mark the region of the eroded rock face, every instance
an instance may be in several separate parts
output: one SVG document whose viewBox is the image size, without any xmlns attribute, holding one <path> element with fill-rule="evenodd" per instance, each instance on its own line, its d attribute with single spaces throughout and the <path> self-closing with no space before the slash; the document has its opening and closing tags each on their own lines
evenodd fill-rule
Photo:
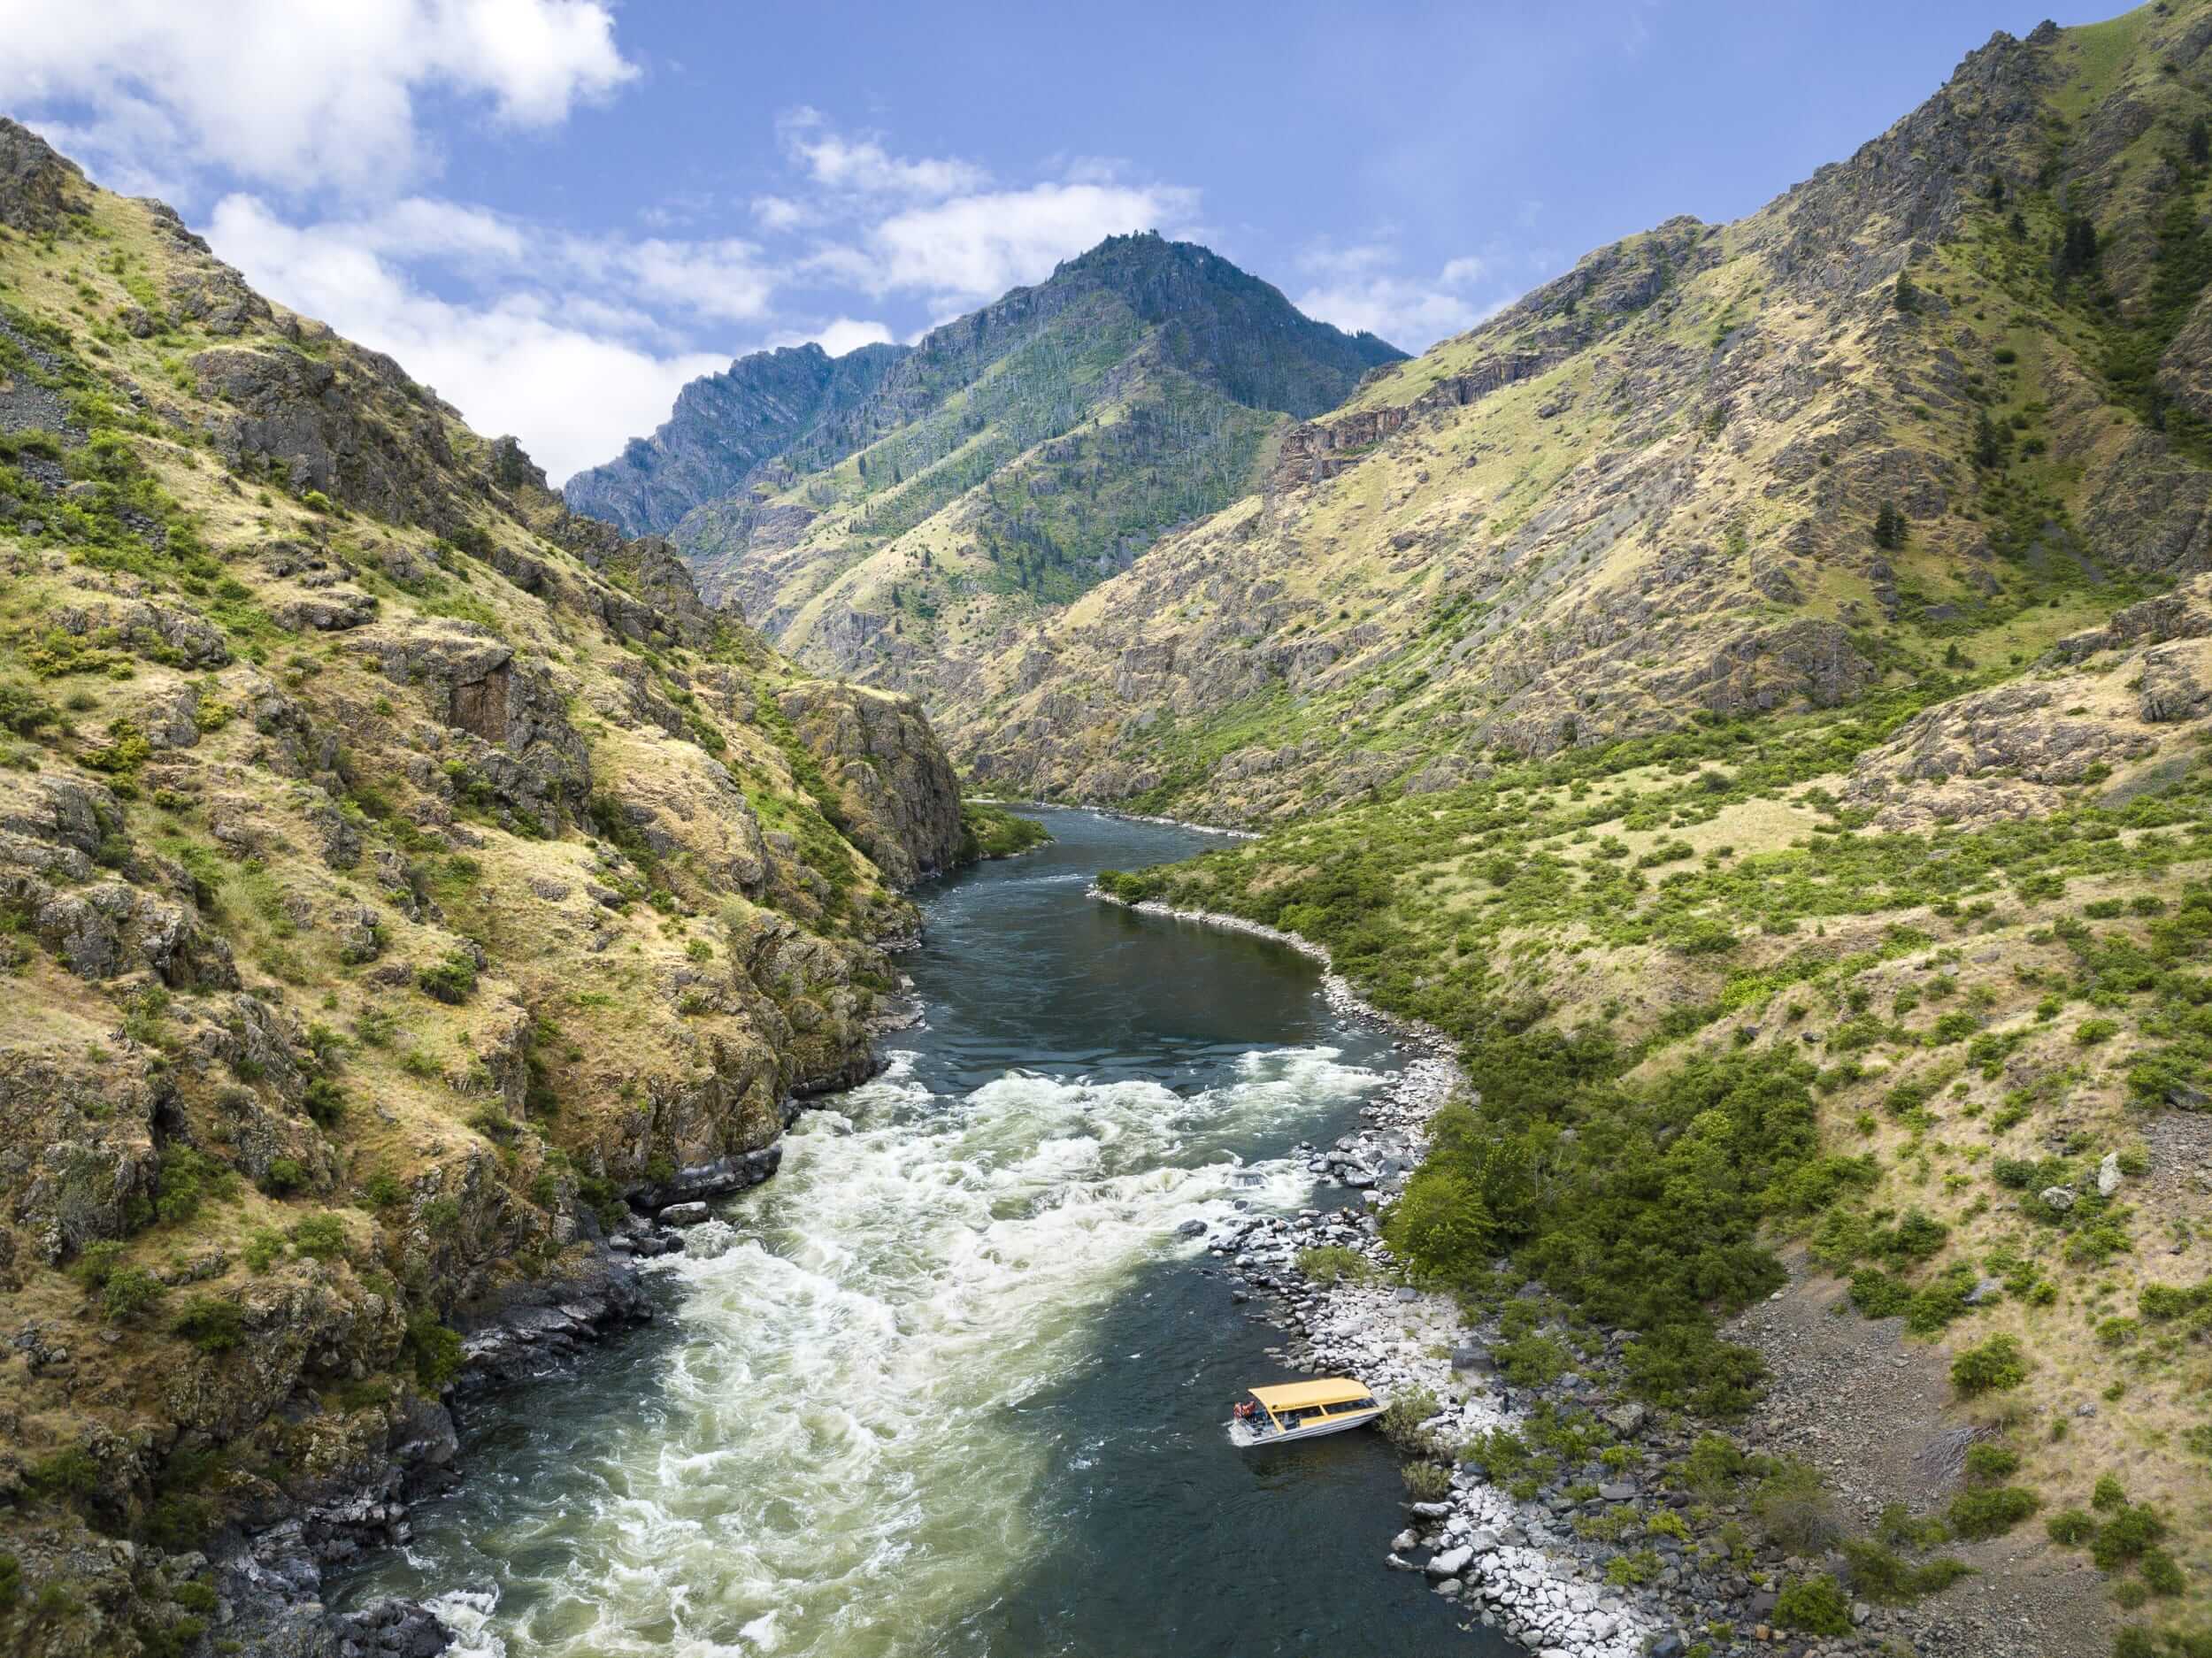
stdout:
<svg viewBox="0 0 2212 1658">
<path fill-rule="evenodd" d="M 506 807 L 549 827 L 580 813 L 592 788 L 589 748 L 568 718 L 565 699 L 543 664 L 517 662 L 514 648 L 482 625 L 461 620 L 357 629 L 347 636 L 352 647 L 374 658 L 388 679 L 419 689 L 434 718 L 457 735 L 453 758 L 463 770 L 457 788 L 482 787 Z"/>
<path fill-rule="evenodd" d="M 121 1238 L 150 1210 L 159 1169 L 151 1129 L 159 1098 L 141 1068 L 119 1063 L 104 1075 L 45 1054 L 8 1048 L 0 1051 L 0 1190 L 7 1207 L 0 1218 L 17 1230 L 25 1255 L 50 1264 L 65 1261 L 95 1240 Z M 0 1280 L 17 1276 L 0 1265 Z"/>
<path fill-rule="evenodd" d="M 230 654 L 221 633 L 204 618 L 184 610 L 140 601 L 93 600 L 82 604 L 62 607 L 52 615 L 53 626 L 76 638 L 115 642 L 158 659 L 193 668 L 219 667 L 230 662 Z"/>
<path fill-rule="evenodd" d="M 280 470 L 294 490 L 312 491 L 385 518 L 448 527 L 461 521 L 447 477 L 454 464 L 442 407 L 420 390 L 389 357 L 350 347 L 318 356 L 241 345 L 211 348 L 192 359 L 200 396 L 216 399 L 231 412 L 213 423 L 211 434 L 227 462 L 234 466 Z M 180 309 L 226 310 L 219 292 L 179 296 Z"/>
<path fill-rule="evenodd" d="M 953 769 L 915 698 L 826 681 L 809 681 L 780 693 L 778 702 L 848 806 L 856 840 L 895 884 L 903 886 L 952 867 L 961 846 L 958 783 Z"/>
<path fill-rule="evenodd" d="M 35 235 L 56 228 L 72 210 L 81 208 L 85 200 L 83 174 L 77 165 L 58 155 L 44 141 L 13 120 L 0 116 L 0 224 Z"/>
<path fill-rule="evenodd" d="M 2112 775 L 2135 776 L 2212 709 L 2212 638 L 2184 638 L 2131 650 L 2086 672 L 2017 681 L 1969 695 L 1925 710 L 1905 724 L 1890 741 L 1859 757 L 1845 794 L 1855 804 L 1876 807 L 1878 827 L 1904 830 L 1949 822 L 2023 818 L 2056 809 L 2066 788 Z M 2133 606 L 2097 640 L 2157 633 L 2156 619 L 2185 616 L 2167 597 L 2154 612 Z M 2095 656 L 2102 647 L 2083 635 L 2053 655 Z"/>
</svg>

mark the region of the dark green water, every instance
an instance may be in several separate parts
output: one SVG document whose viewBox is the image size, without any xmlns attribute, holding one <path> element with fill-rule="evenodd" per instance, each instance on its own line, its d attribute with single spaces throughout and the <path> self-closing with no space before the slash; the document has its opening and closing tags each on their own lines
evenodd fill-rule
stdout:
<svg viewBox="0 0 2212 1658">
<path fill-rule="evenodd" d="M 473 1652 L 508 1654 L 961 1654 L 981 1658 L 1257 1654 L 1505 1654 L 1503 1643 L 1456 1632 L 1445 1604 L 1379 1563 L 1403 1493 L 1387 1449 L 1364 1433 L 1254 1455 L 1232 1449 L 1220 1425 L 1241 1386 L 1280 1376 L 1262 1352 L 1279 1335 L 1246 1316 L 1179 1223 L 1313 1201 L 1309 1178 L 1284 1155 L 1297 1140 L 1340 1133 L 1393 1062 L 1387 1042 L 1332 1013 L 1311 964 L 1271 943 L 1131 915 L 1082 895 L 1098 868 L 1152 864 L 1218 843 L 1192 832 L 1054 811 L 1054 846 L 927 889 L 927 946 L 903 959 L 928 1009 L 925 1025 L 890 1038 L 891 1070 L 803 1119 L 775 1181 L 731 1201 L 662 1277 L 666 1311 L 656 1330 L 592 1356 L 573 1382 L 536 1387 L 477 1410 L 462 1493 L 417 1514 L 418 1540 L 346 1585 L 348 1598 L 393 1591 L 433 1599 Z"/>
</svg>

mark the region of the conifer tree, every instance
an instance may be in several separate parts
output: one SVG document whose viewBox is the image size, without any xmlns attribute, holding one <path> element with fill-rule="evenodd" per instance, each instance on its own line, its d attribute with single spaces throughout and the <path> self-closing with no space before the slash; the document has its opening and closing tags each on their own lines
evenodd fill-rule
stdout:
<svg viewBox="0 0 2212 1658">
<path fill-rule="evenodd" d="M 1879 507 L 1873 524 L 1873 541 L 1878 547 L 1886 549 L 1893 549 L 1902 547 L 1906 538 L 1906 519 L 1893 500 L 1884 499 Z"/>
</svg>

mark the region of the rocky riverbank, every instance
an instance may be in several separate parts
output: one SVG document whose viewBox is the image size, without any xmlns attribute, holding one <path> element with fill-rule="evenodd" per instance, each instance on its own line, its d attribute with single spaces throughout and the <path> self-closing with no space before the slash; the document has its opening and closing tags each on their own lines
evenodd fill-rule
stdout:
<svg viewBox="0 0 2212 1658">
<path fill-rule="evenodd" d="M 332 1580 L 376 1550 L 405 1546 L 411 1535 L 411 1506 L 449 1491 L 460 1478 L 458 1410 L 497 1390 L 553 1379 L 589 1347 L 653 1321 L 653 1301 L 640 1263 L 683 1250 L 685 1232 L 711 1217 L 710 1202 L 763 1184 L 781 1166 L 782 1145 L 772 1145 L 681 1169 L 624 1194 L 626 1209 L 615 1224 L 582 1241 L 559 1274 L 517 1284 L 459 1318 L 459 1367 L 439 1397 L 413 1399 L 371 1471 L 333 1485 L 272 1523 L 219 1541 L 211 1564 L 218 1597 L 217 1637 L 261 1658 L 431 1658 L 449 1646 L 452 1636 L 427 1607 L 385 1598 L 342 1614 L 328 1610 L 323 1600 Z M 796 1087 L 782 1109 L 783 1128 L 795 1122 L 807 1099 L 882 1068 L 873 1040 L 920 1018 L 910 980 L 901 975 L 901 994 L 887 998 L 872 1019 L 869 1054 L 833 1078 Z M 919 942 L 911 938 L 884 940 L 894 951 Z M 188 1578 L 201 1569 L 184 1556 Z"/>
<path fill-rule="evenodd" d="M 1931 1621 L 1919 1614 L 1848 1603 L 1853 1634 L 1812 1641 L 1774 1626 L 1779 1588 L 1789 1581 L 1839 1570 L 1839 1558 L 1799 1558 L 1744 1540 L 1745 1506 L 1730 1501 L 1701 1505 L 1663 1477 L 1695 1443 L 1696 1425 L 1662 1416 L 1624 1396 L 1620 1362 L 1628 1332 L 1606 1332 L 1601 1348 L 1576 1355 L 1574 1369 L 1534 1386 L 1513 1386 L 1496 1370 L 1497 1324 L 1471 1328 L 1453 1298 L 1396 1284 L 1397 1264 L 1380 1236 L 1377 1211 L 1418 1163 L 1431 1118 L 1464 1080 L 1442 1033 L 1382 1015 L 1332 971 L 1324 984 L 1333 1006 L 1390 1027 L 1412 1056 L 1362 1109 L 1362 1127 L 1329 1147 L 1299 1147 L 1315 1177 L 1341 1188 L 1353 1201 L 1279 1217 L 1240 1218 L 1207 1237 L 1233 1301 L 1263 1298 L 1292 1339 L 1271 1352 L 1290 1370 L 1358 1374 L 1386 1401 L 1426 1393 L 1437 1405 L 1419 1431 L 1432 1445 L 1458 1448 L 1498 1427 L 1523 1433 L 1540 1409 L 1551 1422 L 1586 1423 L 1613 1448 L 1517 1499 L 1471 1457 L 1452 1467 L 1445 1495 L 1406 1505 L 1409 1519 L 1383 1557 L 1387 1568 L 1424 1575 L 1433 1591 L 1464 1606 L 1473 1624 L 1499 1630 L 1548 1658 L 1676 1658 L 1701 1647 L 1709 1654 L 1837 1654 L 1882 1651 L 1894 1637 L 1916 1637 Z M 1238 917 L 1148 902 L 1133 907 L 1148 914 L 1271 938 L 1326 965 L 1328 953 L 1308 940 Z M 1368 1264 L 1318 1282 L 1300 1268 L 1305 1251 L 1327 1249 L 1340 1269 L 1348 1250 Z"/>
<path fill-rule="evenodd" d="M 771 1178 L 781 1159 L 780 1146 L 677 1171 L 663 1183 L 631 1194 L 635 1208 L 603 1235 L 588 1241 L 563 1273 L 521 1284 L 461 1321 L 460 1367 L 439 1399 L 416 1398 L 394 1428 L 374 1471 L 334 1485 L 270 1524 L 219 1544 L 212 1566 L 219 1602 L 215 1637 L 259 1658 L 367 1658 L 368 1654 L 423 1658 L 446 1650 L 452 1638 L 426 1607 L 388 1599 L 342 1614 L 328 1610 L 323 1600 L 333 1578 L 373 1552 L 409 1542 L 411 1506 L 450 1490 L 460 1477 L 457 1413 L 469 1401 L 496 1390 L 553 1378 L 589 1347 L 652 1321 L 654 1307 L 639 1263 L 681 1249 L 683 1230 L 709 1217 L 708 1200 L 740 1192 Z"/>
<path fill-rule="evenodd" d="M 1380 1013 L 1332 969 L 1323 988 L 1333 1008 L 1388 1027 L 1411 1056 L 1361 1109 L 1362 1126 L 1328 1148 L 1300 1146 L 1311 1173 L 1361 1197 L 1358 1206 L 1306 1209 L 1293 1216 L 1245 1218 L 1209 1236 L 1208 1250 L 1225 1262 L 1232 1299 L 1267 1298 L 1294 1339 L 1271 1354 L 1294 1370 L 1358 1374 L 1386 1401 L 1426 1393 L 1439 1407 L 1422 1428 L 1441 1442 L 1459 1444 L 1518 1419 L 1513 1393 L 1494 1375 L 1487 1351 L 1450 1297 L 1389 1283 L 1396 1265 L 1379 1233 L 1376 1212 L 1418 1163 L 1434 1112 L 1465 1083 L 1448 1038 L 1433 1028 Z M 1515 1502 L 1469 1467 L 1454 1471 L 1448 1498 L 1407 1504 L 1410 1524 L 1392 1540 L 1386 1564 L 1427 1576 L 1435 1593 L 1463 1603 L 1479 1622 L 1540 1651 L 1590 1658 L 1635 1658 L 1671 1639 L 1659 1620 L 1635 1608 L 1569 1547 L 1547 1509 Z M 1148 902 L 1131 906 L 1143 913 L 1269 938 L 1327 966 L 1329 952 L 1307 940 L 1240 917 Z M 1317 1283 L 1299 1268 L 1300 1255 L 1312 1249 L 1356 1252 L 1371 1270 Z"/>
</svg>

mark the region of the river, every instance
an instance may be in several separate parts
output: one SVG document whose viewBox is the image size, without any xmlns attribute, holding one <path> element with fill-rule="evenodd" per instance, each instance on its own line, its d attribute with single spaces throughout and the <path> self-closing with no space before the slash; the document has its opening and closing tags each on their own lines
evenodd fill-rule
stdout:
<svg viewBox="0 0 2212 1658">
<path fill-rule="evenodd" d="M 472 1654 L 610 1658 L 617 1654 L 1163 1658 L 1174 1654 L 1508 1653 L 1502 1640 L 1456 1634 L 1448 1606 L 1379 1562 L 1403 1494 L 1392 1455 L 1371 1432 L 1254 1455 L 1232 1449 L 1220 1427 L 1240 1388 L 1288 1374 L 1263 1353 L 1281 1334 L 1233 1301 L 1214 1260 L 1177 1227 L 1243 1205 L 1292 1207 L 1319 1200 L 1292 1146 L 1342 1133 L 1394 1060 L 1387 1039 L 1332 1012 L 1312 963 L 1269 941 L 1140 917 L 1084 897 L 1094 872 L 1186 856 L 1218 841 L 1180 828 L 1051 811 L 1052 846 L 926 888 L 926 944 L 901 959 L 925 1003 L 926 1023 L 887 1039 L 888 1070 L 802 1117 L 774 1180 L 731 1201 L 657 1270 L 659 1323 L 587 1357 L 574 1378 L 526 1387 L 470 1411 L 460 1491 L 415 1511 L 415 1539 L 353 1577 L 343 1600 L 395 1593 L 431 1601 Z"/>
</svg>

